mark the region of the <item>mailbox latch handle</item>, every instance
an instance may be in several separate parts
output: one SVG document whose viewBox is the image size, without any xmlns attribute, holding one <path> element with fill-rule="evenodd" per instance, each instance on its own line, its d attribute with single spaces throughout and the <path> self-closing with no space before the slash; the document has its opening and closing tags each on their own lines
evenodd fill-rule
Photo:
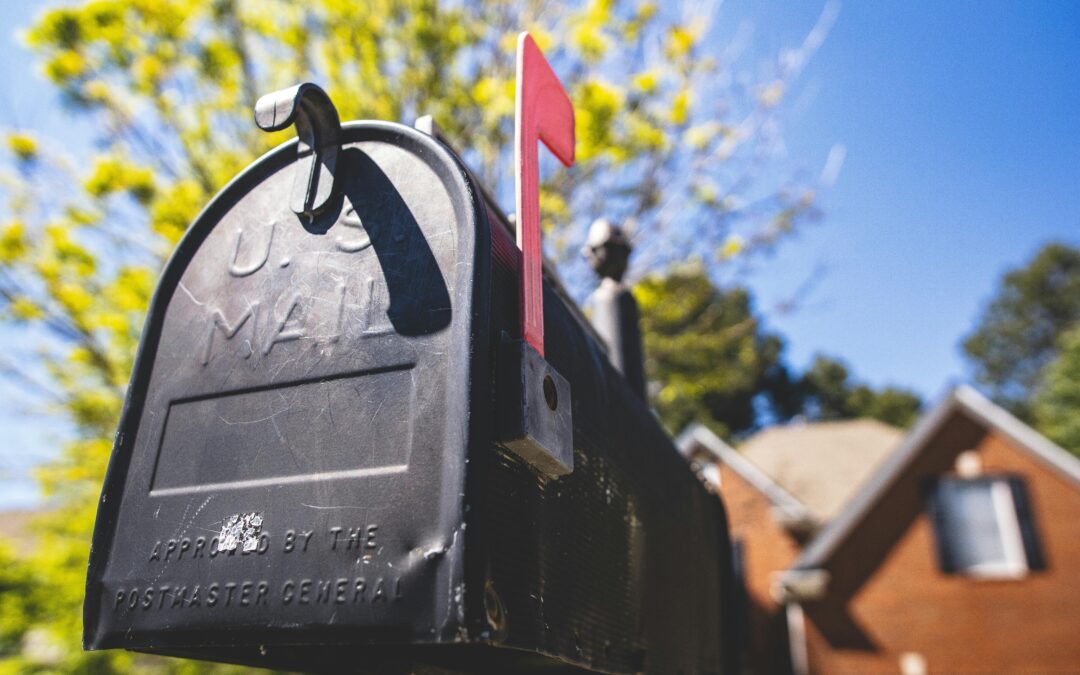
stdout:
<svg viewBox="0 0 1080 675">
<path fill-rule="evenodd" d="M 336 164 L 341 141 L 341 127 L 338 112 L 326 92 L 315 83 L 303 83 L 262 96 L 256 103 L 254 113 L 255 121 L 259 128 L 267 132 L 282 130 L 295 123 L 299 141 L 296 168 L 290 206 L 295 213 L 311 218 L 323 209 L 333 196 Z"/>
</svg>

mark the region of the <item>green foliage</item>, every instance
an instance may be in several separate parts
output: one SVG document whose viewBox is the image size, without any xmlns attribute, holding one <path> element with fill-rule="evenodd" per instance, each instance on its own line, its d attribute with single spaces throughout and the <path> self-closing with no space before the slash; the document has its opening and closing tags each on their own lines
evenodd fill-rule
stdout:
<svg viewBox="0 0 1080 675">
<path fill-rule="evenodd" d="M 849 416 L 850 376 L 848 369 L 842 362 L 819 354 L 801 379 L 800 387 L 813 411 L 813 416 L 818 419 L 827 420 L 843 419 Z"/>
<path fill-rule="evenodd" d="M 769 423 L 801 415 L 817 421 L 869 417 L 903 428 L 916 421 L 922 400 L 912 392 L 891 386 L 880 390 L 853 381 L 845 363 L 820 355 L 800 377 L 783 361 L 783 338 L 763 329 L 748 291 L 742 288 L 718 289 L 700 267 L 690 266 L 665 275 L 650 275 L 633 288 L 640 305 L 651 402 L 670 432 L 677 433 L 692 421 L 706 423 L 724 437 L 736 436 Z"/>
<path fill-rule="evenodd" d="M 24 163 L 31 161 L 37 156 L 38 151 L 37 144 L 33 137 L 27 134 L 21 133 L 12 133 L 7 138 L 8 150 L 13 154 L 17 161 Z"/>
<path fill-rule="evenodd" d="M 1064 333 L 1059 340 L 1059 355 L 1045 369 L 1041 383 L 1033 403 L 1033 411 L 1037 428 L 1049 438 L 1074 454 L 1080 457 L 1080 323 L 1072 329 Z"/>
<path fill-rule="evenodd" d="M 21 640 L 30 627 L 29 618 L 41 614 L 41 600 L 38 596 L 31 572 L 27 566 L 18 564 L 14 554 L 5 547 L 0 546 L 0 654 L 15 654 L 21 647 Z"/>
<path fill-rule="evenodd" d="M 82 654 L 79 642 L 83 578 L 96 503 L 138 338 L 157 272 L 198 211 L 239 170 L 293 132 L 260 133 L 250 119 L 257 96 L 306 80 L 317 81 L 330 93 L 344 119 L 410 120 L 430 113 L 494 192 L 508 202 L 512 192 L 514 47 L 517 31 L 529 28 L 567 83 L 577 111 L 578 165 L 544 181 L 541 204 L 554 251 L 565 264 L 595 216 L 638 220 L 641 272 L 693 255 L 715 261 L 771 245 L 814 211 L 814 191 L 797 185 L 761 186 L 758 173 L 775 132 L 776 105 L 803 58 L 781 59 L 760 88 L 733 74 L 716 40 L 706 40 L 708 20 L 688 9 L 631 0 L 591 0 L 582 4 L 528 0 L 515 6 L 493 0 L 442 5 L 432 0 L 309 0 L 88 0 L 45 11 L 25 36 L 69 110 L 97 127 L 93 157 L 75 159 L 28 131 L 11 131 L 4 145 L 8 161 L 0 171 L 5 207 L 0 213 L 0 320 L 37 345 L 0 358 L 0 368 L 70 423 L 75 433 L 58 460 L 40 470 L 42 483 L 56 508 L 36 529 L 41 539 L 26 563 L 4 558 L 2 583 L 13 589 L 0 604 L 0 668 L 124 671 L 134 667 L 129 654 Z M 713 351 L 748 361 L 746 379 L 722 384 L 729 392 L 754 387 L 779 345 L 756 335 L 756 323 L 749 334 Z M 748 300 L 730 300 L 719 319 L 703 318 L 740 333 Z M 188 669 L 181 661 L 138 661 L 138 669 Z M 721 407 L 724 395 L 707 400 L 710 411 Z M 748 411 L 729 421 L 737 429 Z"/>
<path fill-rule="evenodd" d="M 917 418 L 922 404 L 919 396 L 911 391 L 889 386 L 877 391 L 867 385 L 853 382 L 847 366 L 842 362 L 826 356 L 818 355 L 802 377 L 799 387 L 805 407 L 804 414 L 813 419 L 822 420 L 848 419 L 866 417 L 875 419 L 900 428 L 908 428 Z"/>
<path fill-rule="evenodd" d="M 1080 322 L 1080 249 L 1062 243 L 1053 243 L 1043 247 L 1027 266 L 1006 273 L 994 298 L 985 309 L 974 330 L 964 341 L 963 348 L 974 369 L 977 381 L 986 387 L 994 400 L 1028 422 L 1032 419 L 1030 403 L 1045 368 L 1059 353 L 1059 340 L 1063 333 Z"/>
<path fill-rule="evenodd" d="M 69 672 L 80 670 L 93 672 L 130 670 L 133 659 L 129 654 L 81 653 L 67 641 L 81 633 L 81 613 L 70 611 L 81 604 L 85 575 L 86 553 L 85 532 L 91 523 L 77 522 L 77 518 L 87 518 L 86 512 L 76 513 L 72 510 L 68 514 L 70 521 L 54 516 L 40 518 L 35 524 L 34 546 L 42 553 L 33 556 L 31 564 L 0 548 L 0 673 Z"/>
<path fill-rule="evenodd" d="M 914 392 L 898 387 L 888 386 L 876 391 L 865 385 L 856 385 L 850 395 L 850 417 L 855 418 L 865 417 L 875 419 L 898 428 L 909 428 L 918 418 L 922 405 L 921 398 Z"/>
<path fill-rule="evenodd" d="M 699 266 L 676 271 L 666 276 L 655 275 L 647 277 L 635 286 L 634 292 L 640 306 L 647 376 L 650 383 L 652 403 L 669 431 L 676 434 L 692 421 L 706 423 L 725 437 L 753 428 L 759 418 L 754 398 L 771 389 L 775 382 L 786 379 L 787 373 L 780 360 L 783 344 L 778 336 L 765 332 L 754 313 L 750 293 L 741 287 L 722 291 L 715 287 Z"/>
</svg>

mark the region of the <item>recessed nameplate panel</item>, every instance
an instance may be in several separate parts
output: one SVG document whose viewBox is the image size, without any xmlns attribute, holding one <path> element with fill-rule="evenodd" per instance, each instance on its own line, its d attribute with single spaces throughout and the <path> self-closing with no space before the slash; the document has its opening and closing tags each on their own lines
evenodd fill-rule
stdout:
<svg viewBox="0 0 1080 675">
<path fill-rule="evenodd" d="M 401 424 L 413 408 L 412 364 L 383 369 L 309 382 L 288 383 L 176 401 L 169 407 L 151 490 L 153 496 L 351 477 L 402 470 L 407 466 L 411 437 L 412 424 Z"/>
</svg>

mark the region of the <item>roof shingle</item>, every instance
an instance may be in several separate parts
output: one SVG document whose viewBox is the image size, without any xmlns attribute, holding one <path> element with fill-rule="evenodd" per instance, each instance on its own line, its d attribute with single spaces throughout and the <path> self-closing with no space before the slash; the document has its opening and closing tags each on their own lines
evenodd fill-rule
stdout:
<svg viewBox="0 0 1080 675">
<path fill-rule="evenodd" d="M 739 448 L 742 455 L 803 504 L 820 523 L 831 520 L 879 465 L 899 444 L 903 437 L 903 431 L 872 419 L 858 419 L 845 421 L 791 424 L 766 429 L 753 436 Z"/>
</svg>

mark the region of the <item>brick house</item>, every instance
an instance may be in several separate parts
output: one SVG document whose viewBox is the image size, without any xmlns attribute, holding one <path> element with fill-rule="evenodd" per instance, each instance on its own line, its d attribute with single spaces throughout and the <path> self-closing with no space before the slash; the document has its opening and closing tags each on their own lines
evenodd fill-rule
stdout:
<svg viewBox="0 0 1080 675">
<path fill-rule="evenodd" d="M 702 427 L 691 427 L 680 438 L 680 448 L 718 484 L 727 508 L 746 591 L 744 668 L 749 672 L 842 673 L 1079 672 L 1080 660 L 1080 461 L 971 389 L 960 386 L 893 446 L 882 450 L 890 434 L 862 429 L 868 450 L 862 468 L 849 451 L 826 450 L 829 436 L 857 436 L 850 427 L 792 424 L 762 452 L 760 439 L 751 439 L 739 453 Z M 839 472 L 853 482 L 843 487 L 828 476 L 815 486 L 815 476 Z M 798 442 L 799 429 L 811 442 Z"/>
</svg>

